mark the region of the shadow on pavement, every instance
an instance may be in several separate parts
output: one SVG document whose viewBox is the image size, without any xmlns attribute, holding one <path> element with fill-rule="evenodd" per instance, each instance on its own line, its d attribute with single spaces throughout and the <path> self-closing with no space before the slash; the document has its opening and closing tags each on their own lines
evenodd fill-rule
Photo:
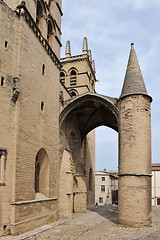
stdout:
<svg viewBox="0 0 160 240">
<path fill-rule="evenodd" d="M 118 224 L 118 206 L 112 205 L 109 205 L 105 206 L 97 206 L 87 207 L 88 210 L 97 212 L 100 215 L 106 219 L 109 219 L 107 220 L 114 222 L 112 223 Z"/>
</svg>

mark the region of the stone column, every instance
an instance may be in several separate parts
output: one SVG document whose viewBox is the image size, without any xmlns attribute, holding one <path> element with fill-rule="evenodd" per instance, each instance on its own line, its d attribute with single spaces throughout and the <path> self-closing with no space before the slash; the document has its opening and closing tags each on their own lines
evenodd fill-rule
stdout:
<svg viewBox="0 0 160 240">
<path fill-rule="evenodd" d="M 119 220 L 119 224 L 132 227 L 145 227 L 151 225 L 151 124 L 150 101 L 150 97 L 146 95 L 135 94 L 126 96 L 120 99 L 119 104 L 120 115 L 119 124 L 119 169 L 118 200 Z"/>
</svg>

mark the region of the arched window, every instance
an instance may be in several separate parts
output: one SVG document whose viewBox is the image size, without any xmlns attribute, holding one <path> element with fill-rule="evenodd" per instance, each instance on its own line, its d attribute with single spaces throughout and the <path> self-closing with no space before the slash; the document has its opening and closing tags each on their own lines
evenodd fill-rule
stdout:
<svg viewBox="0 0 160 240">
<path fill-rule="evenodd" d="M 41 1 L 37 1 L 36 14 L 36 23 L 41 29 L 41 23 L 42 21 L 41 22 L 43 15 L 43 11 L 42 6 L 40 2 Z"/>
<path fill-rule="evenodd" d="M 47 25 L 47 40 L 49 40 L 49 39 L 52 34 L 53 28 L 52 29 L 52 24 L 50 20 L 48 20 Z"/>
<path fill-rule="evenodd" d="M 65 83 L 65 76 L 64 72 L 60 72 L 60 80 L 64 85 Z"/>
<path fill-rule="evenodd" d="M 49 161 L 48 156 L 45 150 L 44 149 L 40 149 L 37 154 L 36 156 L 35 163 L 35 193 L 40 193 L 48 197 L 49 197 Z"/>
<path fill-rule="evenodd" d="M 92 169 L 90 167 L 89 172 L 89 191 L 93 192 L 92 191 Z"/>
<path fill-rule="evenodd" d="M 78 95 L 78 92 L 74 89 L 72 89 L 69 91 L 71 96 L 73 97 Z"/>
<path fill-rule="evenodd" d="M 77 81 L 77 77 L 76 72 L 75 70 L 72 70 L 70 74 L 70 86 L 76 86 Z"/>
<path fill-rule="evenodd" d="M 74 91 L 72 91 L 70 92 L 71 96 L 76 96 L 76 92 Z"/>
</svg>

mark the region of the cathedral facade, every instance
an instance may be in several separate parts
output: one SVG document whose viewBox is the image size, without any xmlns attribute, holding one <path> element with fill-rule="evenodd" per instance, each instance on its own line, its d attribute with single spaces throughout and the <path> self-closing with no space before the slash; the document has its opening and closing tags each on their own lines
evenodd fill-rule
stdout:
<svg viewBox="0 0 160 240">
<path fill-rule="evenodd" d="M 18 234 L 56 220 L 60 217 L 71 217 L 74 212 L 85 212 L 87 204 L 94 204 L 95 192 L 94 178 L 95 166 L 95 128 L 102 125 L 107 126 L 119 132 L 119 223 L 128 226 L 149 226 L 151 222 L 150 192 L 151 175 L 150 124 L 150 106 L 151 98 L 148 94 L 145 87 L 133 45 L 132 46 L 123 89 L 120 98 L 114 98 L 100 95 L 95 92 L 96 77 L 95 72 L 95 64 L 91 52 L 88 48 L 87 37 L 83 42 L 82 54 L 75 56 L 71 56 L 70 41 L 67 42 L 65 58 L 60 59 L 61 35 L 61 19 L 62 15 L 61 0 L 28 0 L 24 1 L 18 0 L 0 0 L 0 79 L 0 103 L 1 119 L 0 130 L 1 134 L 0 143 L 0 234 Z"/>
</svg>

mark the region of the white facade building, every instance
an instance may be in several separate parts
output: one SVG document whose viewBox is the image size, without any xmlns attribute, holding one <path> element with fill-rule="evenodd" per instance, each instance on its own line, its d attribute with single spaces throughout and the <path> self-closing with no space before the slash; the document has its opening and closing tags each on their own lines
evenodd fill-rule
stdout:
<svg viewBox="0 0 160 240">
<path fill-rule="evenodd" d="M 118 172 L 116 171 L 109 171 L 103 170 L 105 171 L 96 171 L 95 174 L 95 201 L 96 205 L 101 206 L 111 204 L 118 204 Z"/>
<path fill-rule="evenodd" d="M 160 205 L 160 163 L 153 163 L 152 166 L 152 205 Z"/>
</svg>

